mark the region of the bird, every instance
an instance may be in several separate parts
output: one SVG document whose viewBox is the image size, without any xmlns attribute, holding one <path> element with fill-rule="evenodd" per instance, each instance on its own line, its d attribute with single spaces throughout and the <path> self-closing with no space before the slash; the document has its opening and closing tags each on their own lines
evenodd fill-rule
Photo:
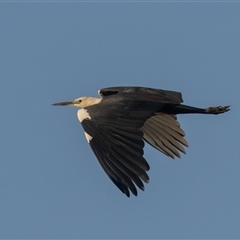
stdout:
<svg viewBox="0 0 240 240">
<path fill-rule="evenodd" d="M 52 104 L 54 106 L 72 106 L 80 108 L 77 112 L 77 116 L 82 125 L 86 139 L 104 171 L 111 180 L 120 190 L 124 194 L 129 198 L 131 193 L 136 196 L 138 195 L 138 188 L 144 191 L 144 183 L 148 183 L 150 179 L 147 173 L 150 167 L 147 161 L 144 157 L 144 148 L 145 142 L 172 159 L 181 157 L 180 152 L 185 154 L 184 147 L 188 147 L 188 143 L 185 139 L 185 133 L 177 120 L 177 114 L 221 114 L 229 111 L 231 106 L 222 106 L 203 108 L 194 107 L 183 104 L 182 94 L 180 92 L 146 87 L 128 86 L 123 86 L 119 87 L 111 87 L 100 89 L 98 92 L 101 98 L 89 97 L 81 97 L 71 101 L 60 102 Z"/>
</svg>

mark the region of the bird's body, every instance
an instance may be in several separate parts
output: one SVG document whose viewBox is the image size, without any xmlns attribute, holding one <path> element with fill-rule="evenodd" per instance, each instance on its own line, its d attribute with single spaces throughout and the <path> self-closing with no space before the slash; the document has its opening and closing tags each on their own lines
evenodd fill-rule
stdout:
<svg viewBox="0 0 240 240">
<path fill-rule="evenodd" d="M 176 114 L 190 113 L 217 114 L 223 113 L 229 110 L 229 106 L 208 108 L 204 109 L 184 105 L 180 104 L 183 102 L 181 93 L 177 92 L 158 89 L 139 87 L 113 87 L 99 90 L 99 94 L 102 98 L 82 97 L 70 102 L 64 102 L 53 104 L 62 106 L 67 105 L 81 107 L 82 109 L 78 110 L 77 116 L 83 127 L 86 138 L 105 172 L 120 190 L 129 197 L 130 195 L 129 189 L 134 195 L 138 195 L 135 185 L 144 191 L 144 186 L 142 181 L 148 182 L 149 178 L 146 172 L 150 168 L 143 155 L 144 140 L 157 149 L 166 155 L 173 158 L 180 157 L 179 151 L 185 153 L 184 146 L 188 146 L 187 142 L 184 138 L 185 134 L 176 118 Z"/>
</svg>

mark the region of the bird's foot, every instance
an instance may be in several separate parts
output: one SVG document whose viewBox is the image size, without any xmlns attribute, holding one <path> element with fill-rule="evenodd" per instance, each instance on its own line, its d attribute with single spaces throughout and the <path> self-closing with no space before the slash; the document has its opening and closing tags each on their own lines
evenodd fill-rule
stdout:
<svg viewBox="0 0 240 240">
<path fill-rule="evenodd" d="M 218 107 L 210 107 L 205 109 L 206 113 L 213 114 L 219 114 L 227 112 L 230 110 L 230 106 L 222 106 L 224 107 L 220 106 L 216 106 Z"/>
</svg>

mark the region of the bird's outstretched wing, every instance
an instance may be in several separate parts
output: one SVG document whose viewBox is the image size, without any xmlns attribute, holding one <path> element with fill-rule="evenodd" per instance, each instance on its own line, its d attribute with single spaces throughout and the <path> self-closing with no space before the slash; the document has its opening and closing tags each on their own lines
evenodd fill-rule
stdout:
<svg viewBox="0 0 240 240">
<path fill-rule="evenodd" d="M 141 129 L 144 134 L 143 139 L 155 148 L 163 153 L 168 156 L 174 159 L 176 157 L 181 158 L 179 151 L 185 154 L 184 146 L 188 147 L 188 142 L 184 139 L 185 133 L 181 128 L 176 116 L 168 114 L 162 113 L 156 113 L 146 121 Z"/>
<path fill-rule="evenodd" d="M 144 142 L 142 139 L 143 133 L 139 129 L 128 127 L 124 124 L 121 125 L 119 121 L 111 124 L 107 123 L 107 126 L 102 124 L 97 124 L 88 119 L 81 122 L 86 133 L 91 136 L 89 143 L 99 162 L 106 173 L 109 177 L 121 191 L 129 197 L 130 195 L 129 189 L 135 195 L 137 195 L 137 190 L 134 184 L 144 191 L 144 186 L 142 180 L 148 183 L 149 178 L 146 172 L 149 170 L 149 166 L 143 155 Z"/>
<path fill-rule="evenodd" d="M 149 170 L 149 166 L 143 155 L 144 140 L 168 156 L 174 158 L 175 156 L 180 157 L 179 151 L 184 152 L 183 145 L 187 146 L 187 142 L 184 138 L 184 133 L 176 119 L 176 116 L 165 113 L 160 111 L 168 104 L 173 105 L 182 102 L 181 93 L 156 89 L 136 87 L 120 87 L 116 88 L 108 88 L 100 90 L 99 93 L 102 97 L 102 101 L 98 104 L 90 106 L 85 109 L 91 117 L 91 119 L 86 119 L 81 122 L 85 132 L 87 134 L 89 143 L 92 149 L 104 170 L 109 177 L 122 192 L 130 197 L 129 189 L 134 195 L 138 195 L 135 185 L 144 191 L 144 186 L 142 181 L 148 182 L 149 178 L 146 172 Z"/>
</svg>

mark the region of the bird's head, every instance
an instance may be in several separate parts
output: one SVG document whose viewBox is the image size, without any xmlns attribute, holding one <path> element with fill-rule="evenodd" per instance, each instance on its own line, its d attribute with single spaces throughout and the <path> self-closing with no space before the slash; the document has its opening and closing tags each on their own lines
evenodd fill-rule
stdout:
<svg viewBox="0 0 240 240">
<path fill-rule="evenodd" d="M 83 108 L 99 103 L 102 99 L 101 98 L 87 97 L 82 97 L 78 98 L 72 101 L 68 101 L 51 104 L 54 106 L 72 106 L 76 107 Z"/>
</svg>

